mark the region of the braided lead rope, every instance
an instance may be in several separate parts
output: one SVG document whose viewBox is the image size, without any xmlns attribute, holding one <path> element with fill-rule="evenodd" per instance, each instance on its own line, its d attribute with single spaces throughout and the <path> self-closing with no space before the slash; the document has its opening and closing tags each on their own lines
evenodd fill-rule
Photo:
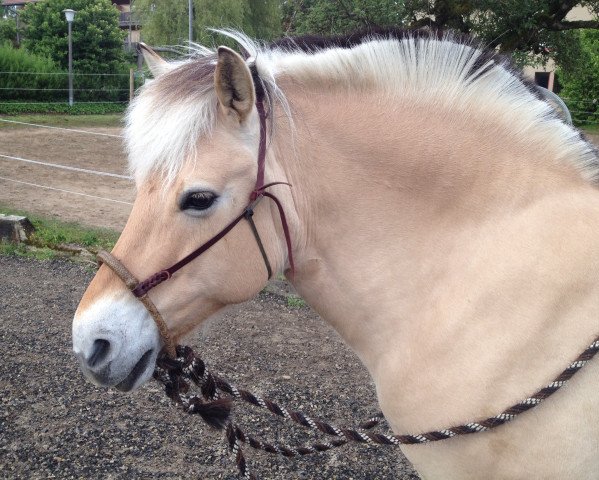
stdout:
<svg viewBox="0 0 599 480">
<path fill-rule="evenodd" d="M 230 395 L 234 398 L 242 400 L 247 403 L 265 409 L 278 416 L 291 421 L 306 428 L 342 438 L 347 442 L 351 441 L 358 442 L 371 443 L 373 440 L 372 436 L 377 434 L 371 434 L 351 429 L 341 428 L 327 422 L 313 418 L 299 411 L 291 410 L 270 400 L 254 394 L 246 390 L 235 387 L 216 375 L 212 375 L 216 383 L 216 387 L 220 390 Z"/>
<path fill-rule="evenodd" d="M 219 429 L 225 426 L 229 452 L 233 455 L 241 478 L 252 480 L 257 478 L 251 471 L 245 458 L 241 443 L 248 444 L 251 448 L 269 453 L 290 457 L 301 456 L 323 452 L 346 444 L 348 440 L 338 439 L 323 443 L 315 443 L 305 446 L 291 447 L 287 445 L 265 442 L 245 433 L 241 428 L 227 420 L 230 414 L 230 398 L 219 399 L 217 384 L 227 383 L 220 379 L 216 378 L 206 370 L 203 360 L 195 355 L 189 347 L 178 346 L 176 350 L 176 358 L 171 358 L 165 355 L 159 357 L 154 374 L 154 378 L 164 385 L 167 396 L 189 414 L 199 414 L 210 426 Z M 207 402 L 203 401 L 200 397 L 189 395 L 190 387 L 190 381 L 200 387 L 202 396 Z M 368 428 L 374 426 L 381 420 L 381 416 L 375 416 L 363 423 Z M 236 388 L 228 384 L 229 389 Z"/>
<path fill-rule="evenodd" d="M 244 432 L 237 425 L 233 425 L 234 433 L 238 441 L 248 444 L 251 448 L 269 453 L 283 456 L 289 458 L 324 452 L 328 450 L 342 446 L 348 443 L 345 439 L 335 439 L 330 442 L 322 443 L 314 443 L 307 445 L 294 447 L 280 444 L 273 444 L 262 441 L 253 436 L 248 435 Z"/>
<path fill-rule="evenodd" d="M 239 389 L 217 376 L 211 375 L 217 388 L 235 398 L 240 399 L 255 406 L 266 409 L 278 416 L 288 419 L 307 428 L 320 431 L 329 435 L 340 437 L 348 441 L 386 445 L 405 445 L 420 444 L 443 440 L 451 437 L 490 430 L 511 421 L 520 414 L 540 404 L 560 389 L 599 352 L 599 337 L 597 337 L 585 351 L 550 383 L 546 386 L 520 402 L 516 403 L 499 414 L 482 420 L 440 430 L 436 430 L 414 435 L 392 435 L 364 432 L 356 430 L 340 428 L 327 422 L 311 418 L 301 412 L 290 410 L 275 403 L 245 390 Z M 193 351 L 188 346 L 180 351 L 185 352 L 193 364 L 194 359 L 197 366 L 201 365 L 202 376 L 206 373 L 203 361 L 194 355 Z"/>
<path fill-rule="evenodd" d="M 428 443 L 447 439 L 455 436 L 475 433 L 490 430 L 511 421 L 520 414 L 540 404 L 560 389 L 599 352 L 599 336 L 587 349 L 549 384 L 525 399 L 511 406 L 499 414 L 482 420 L 440 430 L 436 430 L 414 435 L 392 435 L 364 432 L 358 430 L 341 428 L 332 424 L 312 418 L 300 412 L 292 411 L 280 406 L 273 402 L 236 387 L 215 376 L 217 387 L 233 396 L 253 405 L 267 409 L 274 414 L 289 419 L 298 424 L 310 429 L 317 430 L 327 434 L 343 438 L 347 441 L 385 445 L 407 445 Z"/>
<path fill-rule="evenodd" d="M 385 420 L 384 416 L 381 411 L 374 416 L 360 424 L 358 428 L 365 429 L 371 429 L 377 426 L 383 421 Z"/>
<path fill-rule="evenodd" d="M 173 359 L 163 356 L 157 363 L 153 376 L 155 380 L 164 385 L 167 396 L 185 412 L 189 414 L 199 414 L 206 423 L 212 427 L 218 429 L 223 429 L 227 423 L 230 416 L 231 408 L 231 400 L 226 398 L 222 399 L 216 398 L 208 398 L 202 391 L 202 396 L 194 395 L 190 395 L 190 385 L 183 376 L 183 363 L 178 361 L 178 359 Z M 191 370 L 186 373 L 196 375 Z M 196 363 L 192 367 L 200 365 Z"/>
<path fill-rule="evenodd" d="M 341 428 L 318 419 L 313 418 L 299 411 L 291 410 L 287 408 L 244 389 L 240 389 L 218 376 L 208 372 L 202 359 L 194 354 L 193 350 L 189 347 L 177 347 L 177 359 L 173 362 L 165 359 L 161 365 L 171 369 L 171 373 L 190 380 L 200 387 L 205 398 L 215 398 L 217 389 L 236 399 L 240 399 L 252 405 L 265 409 L 278 416 L 289 420 L 304 427 L 330 435 L 341 437 L 348 441 L 371 443 L 371 435 L 356 430 Z M 372 428 L 379 423 L 380 417 L 376 416 L 359 425 L 362 428 Z"/>
<path fill-rule="evenodd" d="M 251 471 L 246 460 L 238 438 L 236 432 L 236 426 L 230 422 L 229 422 L 226 428 L 226 433 L 225 433 L 228 444 L 229 450 L 234 457 L 240 478 L 248 480 L 257 480 L 257 478 Z"/>
</svg>

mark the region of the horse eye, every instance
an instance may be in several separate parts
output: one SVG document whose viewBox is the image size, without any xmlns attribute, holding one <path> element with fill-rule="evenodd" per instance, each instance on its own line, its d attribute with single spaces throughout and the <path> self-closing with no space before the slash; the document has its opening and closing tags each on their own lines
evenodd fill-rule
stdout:
<svg viewBox="0 0 599 480">
<path fill-rule="evenodd" d="M 201 211 L 210 208 L 214 203 L 218 197 L 217 195 L 211 192 L 207 191 L 202 191 L 198 192 L 194 192 L 187 195 L 182 201 L 180 206 L 181 210 L 197 210 Z"/>
</svg>

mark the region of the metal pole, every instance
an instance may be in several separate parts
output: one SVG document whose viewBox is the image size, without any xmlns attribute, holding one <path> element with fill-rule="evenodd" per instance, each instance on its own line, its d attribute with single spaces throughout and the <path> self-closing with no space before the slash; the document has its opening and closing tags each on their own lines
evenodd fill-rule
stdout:
<svg viewBox="0 0 599 480">
<path fill-rule="evenodd" d="M 193 0 L 188 0 L 189 18 L 188 34 L 188 38 L 190 45 L 193 41 Z"/>
<path fill-rule="evenodd" d="M 73 106 L 74 101 L 73 96 L 73 76 L 72 53 L 72 22 L 68 22 L 68 59 L 69 81 L 69 106 Z"/>
<path fill-rule="evenodd" d="M 134 69 L 132 68 L 130 68 L 129 81 L 129 100 L 130 102 L 133 100 L 134 92 Z"/>
<path fill-rule="evenodd" d="M 19 46 L 20 44 L 20 34 L 19 29 L 20 31 L 19 18 L 19 13 L 18 9 L 15 10 L 16 16 L 16 45 Z"/>
<path fill-rule="evenodd" d="M 132 15 L 133 15 L 132 11 L 132 7 L 133 1 L 131 0 L 129 2 L 129 23 L 128 27 L 129 33 L 129 41 L 128 50 L 132 52 Z"/>
</svg>

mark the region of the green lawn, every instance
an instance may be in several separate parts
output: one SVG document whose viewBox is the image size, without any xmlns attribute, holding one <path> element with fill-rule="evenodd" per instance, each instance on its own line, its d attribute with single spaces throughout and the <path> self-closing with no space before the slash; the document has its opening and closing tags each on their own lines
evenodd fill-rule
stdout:
<svg viewBox="0 0 599 480">
<path fill-rule="evenodd" d="M 69 128 L 76 127 L 122 127 L 123 123 L 123 114 L 87 115 L 49 114 L 23 114 L 21 115 L 0 115 L 0 119 L 29 123 Z M 7 128 L 28 128 L 25 125 L 10 123 L 0 121 L 0 129 Z"/>
<path fill-rule="evenodd" d="M 599 135 L 599 124 L 594 124 L 596 125 L 589 125 L 581 126 L 580 129 L 586 133 L 587 133 L 595 135 Z"/>
<path fill-rule="evenodd" d="M 29 256 L 40 258 L 51 258 L 55 256 L 61 245 L 77 245 L 93 251 L 100 249 L 111 250 L 119 237 L 119 232 L 108 229 L 85 227 L 72 222 L 65 222 L 58 220 L 44 217 L 0 205 L 0 213 L 26 216 L 34 226 L 36 230 L 30 239 L 27 245 L 19 244 L 0 243 L 0 254 L 13 254 Z"/>
</svg>

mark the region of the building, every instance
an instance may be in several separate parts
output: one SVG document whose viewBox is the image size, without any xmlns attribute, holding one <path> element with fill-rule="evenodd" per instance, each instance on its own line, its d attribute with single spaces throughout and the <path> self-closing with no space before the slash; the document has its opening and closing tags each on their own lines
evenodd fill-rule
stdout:
<svg viewBox="0 0 599 480">
<path fill-rule="evenodd" d="M 135 50 L 136 45 L 141 41 L 141 22 L 139 21 L 139 17 L 132 12 L 133 0 L 113 0 L 112 2 L 119 11 L 119 24 L 120 28 L 127 31 L 127 37 L 125 41 L 126 48 Z"/>
<path fill-rule="evenodd" d="M 555 91 L 557 86 L 555 74 L 556 65 L 552 59 L 550 59 L 545 66 L 540 67 L 534 66 L 536 67 L 526 66 L 523 71 L 525 77 L 533 81 L 537 84 L 551 91 Z M 592 20 L 594 17 L 589 7 L 577 6 L 570 11 L 565 20 L 571 21 Z"/>
<path fill-rule="evenodd" d="M 5 7 L 19 9 L 23 8 L 26 4 L 30 3 L 34 3 L 40 0 L 2 0 L 1 6 Z"/>
<path fill-rule="evenodd" d="M 19 10 L 29 3 L 34 3 L 39 0 L 2 0 L 1 4 L 4 16 L 11 12 L 15 19 L 16 25 L 16 34 L 15 45 L 18 46 L 21 40 L 20 35 L 20 23 Z"/>
</svg>

